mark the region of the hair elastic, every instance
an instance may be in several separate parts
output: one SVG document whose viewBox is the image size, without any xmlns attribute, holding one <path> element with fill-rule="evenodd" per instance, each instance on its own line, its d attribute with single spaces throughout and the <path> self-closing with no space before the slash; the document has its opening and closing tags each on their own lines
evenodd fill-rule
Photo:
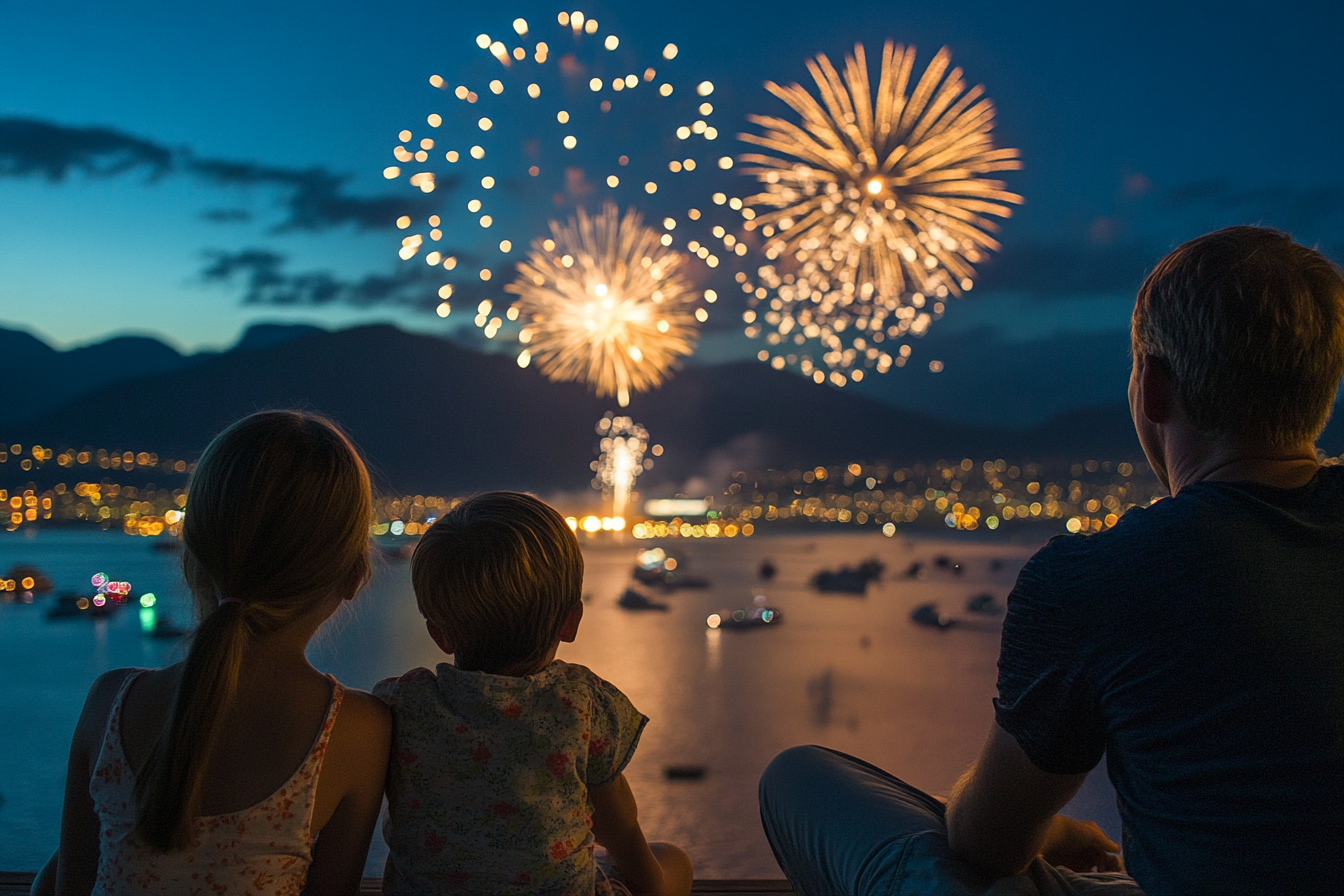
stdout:
<svg viewBox="0 0 1344 896">
<path fill-rule="evenodd" d="M 235 603 L 245 607 L 247 606 L 247 602 L 243 599 L 235 596 L 228 596 L 220 598 L 218 605 L 221 607 L 227 604 Z"/>
</svg>

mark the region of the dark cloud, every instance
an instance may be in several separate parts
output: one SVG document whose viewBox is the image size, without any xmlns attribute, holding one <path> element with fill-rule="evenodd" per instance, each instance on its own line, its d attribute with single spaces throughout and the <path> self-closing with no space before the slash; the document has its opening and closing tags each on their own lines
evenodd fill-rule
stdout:
<svg viewBox="0 0 1344 896">
<path fill-rule="evenodd" d="M 241 223 L 250 222 L 254 216 L 249 210 L 238 208 L 226 208 L 224 209 L 213 209 L 205 211 L 201 215 L 202 219 L 215 223 Z"/>
<path fill-rule="evenodd" d="M 349 176 L 335 174 L 323 168 L 296 169 L 233 161 L 187 157 L 182 164 L 185 169 L 210 182 L 224 187 L 273 186 L 287 193 L 282 203 L 288 211 L 288 218 L 278 226 L 278 230 L 319 230 L 351 223 L 359 229 L 374 229 L 390 227 L 399 215 L 408 214 L 416 218 L 424 217 L 438 207 L 438 201 L 425 197 L 383 197 L 361 198 L 344 195 L 342 191 Z M 453 184 L 449 178 L 438 178 L 439 188 L 450 188 Z"/>
<path fill-rule="evenodd" d="M 269 187 L 279 191 L 286 218 L 274 229 L 317 231 L 349 224 L 360 229 L 390 228 L 399 214 L 424 217 L 440 207 L 438 201 L 428 196 L 394 196 L 356 197 L 343 192 L 349 177 L 318 167 L 299 169 L 248 162 L 196 157 L 190 150 L 172 148 L 109 129 L 67 127 L 33 119 L 0 118 L 0 177 L 43 177 L 51 181 L 63 181 L 72 171 L 101 178 L 144 169 L 152 178 L 172 174 L 192 176 L 221 187 Z M 208 221 L 241 221 L 236 209 L 204 213 Z M 438 178 L 439 189 L 450 189 L 454 182 L 448 178 Z"/>
<path fill-rule="evenodd" d="M 392 275 L 374 274 L 353 280 L 342 279 L 326 270 L 293 274 L 286 271 L 287 257 L 269 250 L 252 248 L 237 252 L 207 251 L 207 264 L 200 274 L 203 281 L 210 283 L 243 286 L 243 304 L 286 306 L 325 306 L 337 304 L 360 307 L 376 305 L 399 305 L 430 311 L 439 303 L 438 290 L 445 280 L 441 270 L 422 264 L 402 264 Z"/>
<path fill-rule="evenodd" d="M 0 177 L 42 177 L 53 182 L 63 181 L 72 171 L 99 178 L 115 176 L 139 169 L 156 178 L 174 170 L 175 152 L 169 148 L 106 128 L 71 128 L 31 119 L 0 118 Z"/>
<path fill-rule="evenodd" d="M 977 292 L 1004 291 L 1020 292 L 1042 298 L 1059 298 L 1083 295 L 1097 295 L 1134 292 L 1142 282 L 1145 275 L 1162 255 L 1162 251 L 1146 244 L 1127 242 L 1108 245 L 1023 242 L 1010 244 L 981 266 L 981 276 L 975 286 Z"/>
</svg>

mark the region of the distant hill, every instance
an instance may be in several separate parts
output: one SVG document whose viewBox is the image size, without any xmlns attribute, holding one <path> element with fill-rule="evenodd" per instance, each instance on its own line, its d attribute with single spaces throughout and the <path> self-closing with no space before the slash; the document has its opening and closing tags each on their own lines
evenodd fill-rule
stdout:
<svg viewBox="0 0 1344 896">
<path fill-rule="evenodd" d="M 171 372 L 203 356 L 184 356 L 162 342 L 146 337 L 117 337 L 94 345 L 60 352 L 28 333 L 0 328 L 0 362 L 3 366 L 4 385 L 0 390 L 0 425 L 17 422 L 56 407 L 95 388 L 142 376 Z"/>
<path fill-rule="evenodd" d="M 339 421 L 365 450 L 385 487 L 428 493 L 456 493 L 495 486 L 551 491 L 586 488 L 597 439 L 593 424 L 616 402 L 596 399 L 579 385 L 550 383 L 533 369 L 519 369 L 511 356 L 482 354 L 435 337 L 408 333 L 390 326 L 371 326 L 332 332 L 311 328 L 272 327 L 250 335 L 227 353 L 170 358 L 151 345 L 119 345 L 119 367 L 136 375 L 101 383 L 19 421 L 10 396 L 0 436 L 9 441 L 149 450 L 173 456 L 193 456 L 220 429 L 243 414 L 265 407 L 302 407 L 324 412 Z M 674 483 L 700 474 L 715 481 L 737 469 L 889 460 L 901 463 L 960 457 L 1136 459 L 1142 457 L 1124 404 L 1075 410 L 1031 429 L 991 428 L 950 423 L 882 404 L 852 391 L 817 386 L 793 374 L 748 362 L 685 369 L 657 393 L 635 396 L 629 411 L 667 450 L 643 484 Z"/>
</svg>

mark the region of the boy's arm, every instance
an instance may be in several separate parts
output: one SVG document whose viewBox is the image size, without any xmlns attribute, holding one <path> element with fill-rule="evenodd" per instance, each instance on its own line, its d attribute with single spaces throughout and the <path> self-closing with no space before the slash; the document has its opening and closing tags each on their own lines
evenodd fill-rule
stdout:
<svg viewBox="0 0 1344 896">
<path fill-rule="evenodd" d="M 596 841 L 607 849 L 624 882 L 636 896 L 662 894 L 665 890 L 663 869 L 649 847 L 638 821 L 636 801 L 623 773 L 609 782 L 589 789 L 589 796 L 593 806 L 592 830 Z"/>
</svg>

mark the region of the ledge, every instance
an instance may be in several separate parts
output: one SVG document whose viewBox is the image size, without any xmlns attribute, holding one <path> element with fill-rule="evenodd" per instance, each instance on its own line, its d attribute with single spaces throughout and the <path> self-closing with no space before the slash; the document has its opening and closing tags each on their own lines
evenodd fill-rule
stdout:
<svg viewBox="0 0 1344 896">
<path fill-rule="evenodd" d="M 791 896 L 794 892 L 786 880 L 762 880 L 710 879 L 695 881 L 692 892 L 696 896 L 722 896 L 726 894 L 768 894 L 772 896 Z M 27 896 L 34 876 L 34 872 L 0 872 L 0 896 Z M 363 879 L 360 896 L 375 896 L 382 892 L 381 878 L 372 877 Z"/>
</svg>

